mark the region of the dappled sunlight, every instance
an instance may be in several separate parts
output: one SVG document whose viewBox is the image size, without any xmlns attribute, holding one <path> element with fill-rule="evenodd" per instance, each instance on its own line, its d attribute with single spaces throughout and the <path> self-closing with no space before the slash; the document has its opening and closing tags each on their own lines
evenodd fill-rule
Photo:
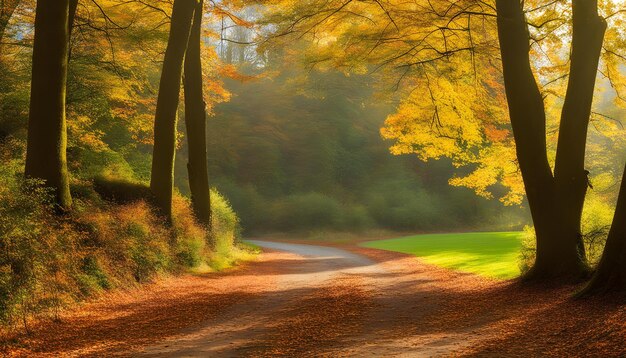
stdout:
<svg viewBox="0 0 626 358">
<path fill-rule="evenodd" d="M 35 325 L 29 348 L 37 352 L 64 352 L 68 354 L 105 354 L 133 349 L 136 354 L 178 356 L 182 354 L 237 355 L 296 354 L 313 350 L 330 355 L 349 352 L 357 356 L 369 354 L 392 355 L 413 352 L 430 355 L 439 355 L 451 352 L 486 352 L 505 343 L 513 353 L 520 347 L 516 343 L 521 333 L 527 339 L 528 326 L 538 329 L 537 322 L 566 314 L 573 309 L 583 311 L 588 304 L 572 302 L 569 297 L 570 288 L 524 288 L 515 283 L 488 280 L 475 275 L 433 266 L 403 254 L 352 246 L 342 248 L 256 241 L 256 245 L 273 247 L 243 267 L 218 274 L 174 277 L 125 293 L 113 293 L 84 306 L 82 310 L 64 315 L 60 323 Z M 596 324 L 618 311 L 608 306 L 598 311 L 592 322 Z M 133 328 L 119 330 L 119 325 L 129 325 Z M 580 334 L 578 328 L 571 328 L 574 334 Z M 574 320 L 585 320 L 583 314 Z"/>
<path fill-rule="evenodd" d="M 626 0 L 69 0 L 0 0 L 0 356 L 279 357 L 626 356 L 626 126 Z"/>
</svg>

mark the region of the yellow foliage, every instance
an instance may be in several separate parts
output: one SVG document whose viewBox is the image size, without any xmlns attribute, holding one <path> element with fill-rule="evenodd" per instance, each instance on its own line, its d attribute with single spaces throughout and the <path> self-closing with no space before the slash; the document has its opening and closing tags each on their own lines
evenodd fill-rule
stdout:
<svg viewBox="0 0 626 358">
<path fill-rule="evenodd" d="M 381 73 L 382 85 L 391 87 L 400 94 L 401 101 L 396 112 L 388 118 L 381 132 L 383 137 L 394 141 L 390 151 L 395 154 L 415 154 L 422 160 L 449 157 L 457 167 L 467 166 L 473 172 L 463 177 L 453 177 L 450 184 L 469 187 L 483 197 L 492 197 L 496 184 L 509 190 L 499 199 L 506 204 L 520 204 L 525 192 L 515 158 L 515 146 L 509 124 L 501 71 L 494 1 L 444 1 L 420 0 L 407 2 L 398 0 L 371 1 L 315 0 L 307 1 L 281 0 L 276 1 L 257 1 L 264 5 L 267 22 L 277 24 L 275 43 L 284 44 L 295 37 L 306 40 L 309 45 L 304 52 L 293 49 L 288 53 L 317 68 L 337 68 L 356 73 L 375 71 Z M 566 89 L 571 39 L 571 3 L 556 1 L 548 4 L 538 0 L 524 1 L 531 39 L 531 57 L 539 84 L 546 100 L 549 155 L 553 163 L 562 101 Z M 626 104 L 626 81 L 622 75 L 625 56 L 626 34 L 623 30 L 626 19 L 625 3 L 620 0 L 599 0 L 600 13 L 607 19 L 608 27 L 600 68 L 600 78 L 605 78 L 605 86 L 598 86 L 598 92 L 610 86 L 615 103 Z M 614 137 L 623 136 L 621 129 L 602 124 Z M 592 153 L 590 167 L 598 165 Z M 597 102 L 593 111 L 601 112 Z"/>
</svg>

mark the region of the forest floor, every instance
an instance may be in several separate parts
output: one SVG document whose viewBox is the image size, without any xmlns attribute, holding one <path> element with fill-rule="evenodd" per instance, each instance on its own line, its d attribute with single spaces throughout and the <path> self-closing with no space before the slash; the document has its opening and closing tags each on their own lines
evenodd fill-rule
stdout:
<svg viewBox="0 0 626 358">
<path fill-rule="evenodd" d="M 30 336 L 21 338 L 0 352 L 10 356 L 164 356 L 181 357 L 287 356 L 294 357 L 321 356 L 524 356 L 626 356 L 626 306 L 613 299 L 574 300 L 571 295 L 577 287 L 523 287 L 514 281 L 496 281 L 428 265 L 409 255 L 358 247 L 352 243 L 307 245 L 282 242 L 255 241 L 256 245 L 266 248 L 257 260 L 223 273 L 168 278 L 140 289 L 112 293 L 67 312 L 57 322 L 42 322 L 32 328 Z"/>
</svg>

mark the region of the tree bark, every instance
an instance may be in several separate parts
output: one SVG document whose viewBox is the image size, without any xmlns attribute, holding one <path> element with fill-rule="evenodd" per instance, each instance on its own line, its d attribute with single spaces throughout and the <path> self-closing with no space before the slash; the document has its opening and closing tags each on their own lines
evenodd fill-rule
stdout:
<svg viewBox="0 0 626 358">
<path fill-rule="evenodd" d="M 626 292 L 626 169 L 622 180 L 616 208 L 611 228 L 607 240 L 602 257 L 595 273 L 592 279 L 578 296 L 587 296 L 614 292 L 618 292 L 622 293 Z"/>
<path fill-rule="evenodd" d="M 167 218 L 171 220 L 174 166 L 176 143 L 177 110 L 178 110 L 183 63 L 188 43 L 193 16 L 198 0 L 175 0 L 173 5 L 170 32 L 164 59 L 156 108 L 154 131 L 154 144 L 150 187 L 157 204 Z"/>
<path fill-rule="evenodd" d="M 203 12 L 203 1 L 199 1 L 196 9 L 184 63 L 184 72 L 185 118 L 186 130 L 189 152 L 187 165 L 192 204 L 195 216 L 200 223 L 210 228 L 211 222 L 210 193 L 208 171 L 206 129 L 206 107 L 203 94 L 203 82 L 201 56 L 201 35 Z"/>
<path fill-rule="evenodd" d="M 564 256 L 571 261 L 563 264 L 571 269 L 578 268 L 589 273 L 582 238 L 580 223 L 589 180 L 584 163 L 588 128 L 599 61 L 606 28 L 606 21 L 598 15 L 597 1 L 589 0 L 572 0 L 573 28 L 570 72 L 567 90 L 561 117 L 554 176 L 555 177 L 556 201 L 560 206 L 558 211 L 561 215 L 562 229 L 554 239 L 557 244 L 551 256 Z"/>
<path fill-rule="evenodd" d="M 65 108 L 69 33 L 69 0 L 57 0 L 53 1 L 39 0 L 36 9 L 32 72 L 31 97 L 29 118 L 25 175 L 30 178 L 44 179 L 45 185 L 54 189 L 57 204 L 64 209 L 70 208 L 72 203 L 69 187 L 69 178 L 66 159 L 66 141 L 67 141 Z"/>
<path fill-rule="evenodd" d="M 544 103 L 531 67 L 529 55 L 530 50 L 528 29 L 521 0 L 496 0 L 497 20 L 506 92 L 518 159 L 537 236 L 537 253 L 535 265 L 524 278 L 529 279 L 581 278 L 588 276 L 589 270 L 585 260 L 580 229 L 582 209 L 587 189 L 587 175 L 584 169 L 585 144 L 598 64 L 605 26 L 604 21 L 597 16 L 597 3 L 580 0 L 573 1 L 573 24 L 572 63 L 567 93 L 562 116 L 555 171 L 553 176 L 548 160 L 546 142 L 546 119 Z"/>
<path fill-rule="evenodd" d="M 548 161 L 546 141 L 546 118 L 543 100 L 531 67 L 529 53 L 530 49 L 528 32 L 526 21 L 520 1 L 498 0 L 496 4 L 497 8 L 497 20 L 505 86 L 511 123 L 516 144 L 517 156 L 524 183 L 537 238 L 537 261 L 543 260 L 543 255 L 553 233 L 554 220 L 553 215 L 554 210 L 552 197 L 554 184 L 551 169 Z"/>
</svg>

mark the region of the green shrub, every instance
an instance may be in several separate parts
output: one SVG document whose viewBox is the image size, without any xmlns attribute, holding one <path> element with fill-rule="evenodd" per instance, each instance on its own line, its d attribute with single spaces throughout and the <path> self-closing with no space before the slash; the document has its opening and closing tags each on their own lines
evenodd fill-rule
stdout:
<svg viewBox="0 0 626 358">
<path fill-rule="evenodd" d="M 255 229 L 261 229 L 266 228 L 272 223 L 272 214 L 269 208 L 272 199 L 262 197 L 255 188 L 251 186 L 245 186 L 241 187 L 235 184 L 231 181 L 223 181 L 218 184 L 220 193 L 227 197 L 229 203 L 238 215 L 246 229 L 252 231 Z"/>
<path fill-rule="evenodd" d="M 190 200 L 177 194 L 173 197 L 173 204 L 172 209 L 173 221 L 172 225 L 175 254 L 178 260 L 178 264 L 188 268 L 196 267 L 204 263 L 207 257 L 208 243 L 210 236 L 206 229 L 196 222 L 191 206 Z"/>
<path fill-rule="evenodd" d="M 10 323 L 34 310 L 50 305 L 60 305 L 71 299 L 71 293 L 65 288 L 73 286 L 72 282 L 78 270 L 75 258 L 81 254 L 75 251 L 76 243 L 82 239 L 83 233 L 75 229 L 67 218 L 54 216 L 51 202 L 52 196 L 49 190 L 42 187 L 41 182 L 23 179 L 21 175 L 16 175 L 14 168 L 22 163 L 12 162 L 0 169 L 0 254 L 0 321 Z"/>
<path fill-rule="evenodd" d="M 599 262 L 604 248 L 613 217 L 614 209 L 607 201 L 601 197 L 594 191 L 590 191 L 587 196 L 583 212 L 581 225 L 587 258 L 590 264 L 594 267 Z"/>
<path fill-rule="evenodd" d="M 453 227 L 450 213 L 442 215 L 444 211 L 439 207 L 440 201 L 434 200 L 424 191 L 411 190 L 401 183 L 390 183 L 386 186 L 378 191 L 374 191 L 367 196 L 367 205 L 372 216 L 381 227 L 405 230 L 425 230 L 449 224 Z"/>
<path fill-rule="evenodd" d="M 133 275 L 137 282 L 146 282 L 153 278 L 157 273 L 167 271 L 170 266 L 170 249 L 163 237 L 159 237 L 157 233 L 152 228 L 145 226 L 145 222 L 129 222 L 125 227 L 120 238 L 132 241 L 130 252 L 130 256 L 132 260 Z"/>
<path fill-rule="evenodd" d="M 213 189 L 211 191 L 211 205 L 212 237 L 214 241 L 215 248 L 231 247 L 240 236 L 241 228 L 240 229 L 239 219 L 226 199 L 219 193 Z"/>
<path fill-rule="evenodd" d="M 366 207 L 361 205 L 344 205 L 342 208 L 342 228 L 349 231 L 358 231 L 370 228 L 374 226 L 374 222 L 369 213 Z"/>
<path fill-rule="evenodd" d="M 192 268 L 197 267 L 204 263 L 205 257 L 204 258 L 206 242 L 204 238 L 184 238 L 179 240 L 179 244 L 176 251 L 176 258 L 180 264 L 186 267 Z"/>
<path fill-rule="evenodd" d="M 141 200 L 145 200 L 152 197 L 149 186 L 144 183 L 120 179 L 113 179 L 100 176 L 93 179 L 93 189 L 104 199 L 120 204 L 124 204 L 134 202 Z"/>
<path fill-rule="evenodd" d="M 528 272 L 534 263 L 536 255 L 536 237 L 534 227 L 530 226 L 525 226 L 523 229 L 522 242 L 522 246 L 520 252 L 520 270 L 523 275 Z"/>
<path fill-rule="evenodd" d="M 342 209 L 340 203 L 336 200 L 320 193 L 309 193 L 307 194 L 298 194 L 289 196 L 279 201 L 274 202 L 272 207 L 273 221 L 275 227 L 281 230 L 293 230 L 297 229 L 302 230 L 333 228 L 339 227 L 342 222 Z"/>
<path fill-rule="evenodd" d="M 107 147 L 97 149 L 80 146 L 72 146 L 70 142 L 68 149 L 68 164 L 69 168 L 75 177 L 86 179 L 97 177 L 115 178 L 130 179 L 135 177 L 134 170 L 121 154 L 112 150 Z"/>
</svg>

